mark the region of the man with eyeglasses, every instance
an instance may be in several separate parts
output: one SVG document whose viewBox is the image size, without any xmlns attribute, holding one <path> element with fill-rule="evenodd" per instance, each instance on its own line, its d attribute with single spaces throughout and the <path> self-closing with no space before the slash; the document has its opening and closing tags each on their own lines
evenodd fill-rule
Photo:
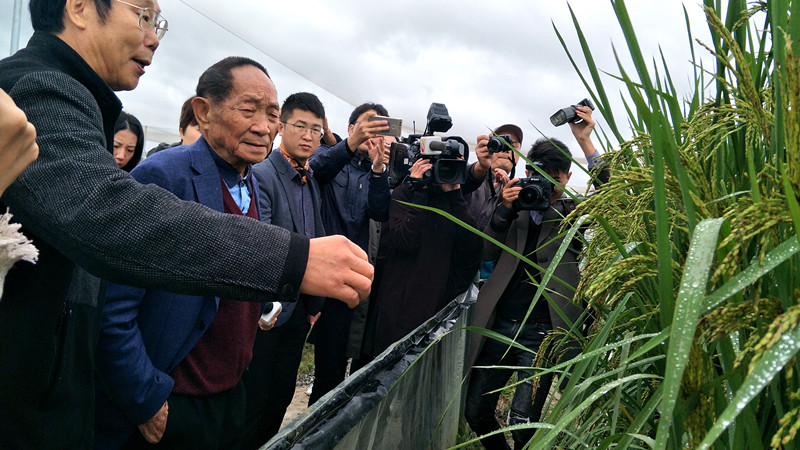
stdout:
<svg viewBox="0 0 800 450">
<path fill-rule="evenodd" d="M 279 148 L 272 151 L 266 160 L 253 166 L 253 173 L 259 185 L 260 195 L 261 220 L 311 238 L 326 235 L 320 215 L 320 190 L 308 161 L 315 151 L 324 132 L 325 109 L 315 94 L 303 92 L 289 95 L 282 105 L 278 130 L 281 137 Z M 300 295 L 297 301 L 282 302 L 283 309 L 272 329 L 257 331 L 253 351 L 253 359 L 243 379 L 247 396 L 244 448 L 258 448 L 277 433 L 293 395 L 304 343 L 310 327 L 318 319 L 324 298 Z"/>
<path fill-rule="evenodd" d="M 7 448 L 90 448 L 94 418 L 94 358 L 104 299 L 101 278 L 129 285 L 255 302 L 295 298 L 298 292 L 341 299 L 354 305 L 369 293 L 373 271 L 362 250 L 342 237 L 312 239 L 244 217 L 216 212 L 195 203 L 182 201 L 158 186 L 140 184 L 117 167 L 110 150 L 115 122 L 122 107 L 113 90 L 133 90 L 150 63 L 167 26 L 156 0 L 31 0 L 29 4 L 34 33 L 26 48 L 0 62 L 0 84 L 36 128 L 40 155 L 0 197 L 0 210 L 10 209 L 40 252 L 37 265 L 16 265 L 7 276 L 0 308 L 0 443 Z M 266 113 L 259 120 L 268 122 Z"/>
</svg>

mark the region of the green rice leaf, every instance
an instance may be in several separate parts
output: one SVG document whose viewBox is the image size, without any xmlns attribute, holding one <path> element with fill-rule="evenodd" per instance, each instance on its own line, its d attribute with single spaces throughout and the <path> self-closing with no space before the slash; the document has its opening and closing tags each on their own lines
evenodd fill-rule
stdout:
<svg viewBox="0 0 800 450">
<path fill-rule="evenodd" d="M 747 377 L 742 385 L 736 392 L 733 398 L 714 424 L 698 448 L 700 450 L 709 449 L 719 437 L 723 431 L 733 424 L 736 418 L 747 406 L 767 385 L 771 383 L 788 362 L 800 351 L 800 326 L 782 334 L 777 343 L 764 354 Z"/>
<path fill-rule="evenodd" d="M 673 416 L 681 386 L 681 380 L 687 363 L 703 301 L 710 271 L 716 253 L 717 237 L 725 219 L 706 219 L 698 224 L 694 231 L 685 266 L 678 296 L 669 344 L 664 382 L 664 395 L 660 409 L 661 415 L 656 436 L 656 449 L 666 449 L 673 420 Z"/>
</svg>

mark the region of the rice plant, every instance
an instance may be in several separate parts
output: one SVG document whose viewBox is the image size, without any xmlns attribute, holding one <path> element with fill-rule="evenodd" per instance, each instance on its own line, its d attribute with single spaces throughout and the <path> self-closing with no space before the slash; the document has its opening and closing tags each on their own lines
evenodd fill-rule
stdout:
<svg viewBox="0 0 800 450">
<path fill-rule="evenodd" d="M 757 1 L 729 0 L 724 11 L 720 0 L 703 1 L 712 41 L 695 43 L 687 20 L 688 47 L 714 55 L 714 66 L 704 67 L 693 49 L 694 91 L 679 95 L 664 61 L 647 64 L 623 0 L 611 0 L 636 72 L 627 74 L 620 51 L 614 72 L 624 93 L 626 118 L 613 111 L 600 73 L 576 17 L 572 16 L 590 76 L 583 80 L 618 143 L 605 142 L 607 162 L 613 178 L 573 212 L 576 217 L 589 215 L 592 237 L 585 248 L 586 264 L 575 297 L 587 300 L 596 318 L 581 355 L 554 368 L 566 371 L 560 398 L 550 409 L 529 447 L 536 449 L 563 448 L 716 448 L 723 449 L 800 448 L 796 433 L 800 425 L 800 326 L 800 208 L 797 195 L 800 187 L 800 2 L 788 0 Z M 634 137 L 623 142 L 623 123 L 633 131 Z M 575 59 L 555 29 L 571 60 Z"/>
</svg>

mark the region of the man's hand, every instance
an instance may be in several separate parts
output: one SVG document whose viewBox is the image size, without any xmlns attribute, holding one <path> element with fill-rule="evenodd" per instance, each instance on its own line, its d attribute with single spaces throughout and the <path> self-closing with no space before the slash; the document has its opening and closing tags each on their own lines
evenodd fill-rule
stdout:
<svg viewBox="0 0 800 450">
<path fill-rule="evenodd" d="M 319 318 L 321 314 L 321 312 L 320 312 L 315 315 L 308 315 L 307 317 L 308 321 L 311 326 L 314 326 L 316 322 Z"/>
<path fill-rule="evenodd" d="M 366 144 L 368 148 L 368 155 L 373 164 L 372 170 L 377 173 L 383 172 L 385 164 L 383 156 L 384 150 L 384 136 L 380 136 L 376 138 L 367 140 Z"/>
<path fill-rule="evenodd" d="M 38 157 L 39 149 L 36 143 L 36 131 L 33 125 L 29 123 L 24 112 L 17 107 L 13 101 L 4 91 L 0 90 L 0 195 L 9 186 L 26 167 Z"/>
<path fill-rule="evenodd" d="M 595 126 L 595 122 L 592 118 L 592 109 L 587 106 L 582 106 L 576 109 L 576 115 L 582 119 L 580 123 L 569 123 L 570 128 L 576 140 L 586 156 L 589 156 L 595 153 L 595 148 L 591 140 L 591 135 L 592 131 Z"/>
<path fill-rule="evenodd" d="M 383 136 L 383 153 L 382 158 L 384 165 L 388 165 L 390 160 L 391 150 L 391 144 L 394 142 L 398 142 L 396 138 L 392 136 Z"/>
<path fill-rule="evenodd" d="M 166 400 L 159 411 L 148 421 L 142 424 L 138 425 L 140 432 L 148 443 L 155 444 L 159 442 L 162 438 L 165 430 L 168 413 L 168 403 Z"/>
<path fill-rule="evenodd" d="M 518 197 L 522 187 L 517 186 L 516 184 L 518 180 L 517 178 L 510 180 L 503 188 L 500 195 L 501 195 L 502 203 L 507 209 L 513 209 L 513 203 Z"/>
<path fill-rule="evenodd" d="M 258 326 L 262 331 L 268 331 L 272 329 L 277 321 L 278 317 L 280 313 L 276 314 L 275 315 L 269 323 L 260 318 L 259 317 Z"/>
<path fill-rule="evenodd" d="M 321 140 L 324 144 L 328 146 L 332 146 L 337 143 L 336 138 L 331 131 L 328 126 L 328 120 L 326 116 L 323 121 L 323 134 Z"/>
<path fill-rule="evenodd" d="M 311 239 L 310 243 L 307 267 L 300 286 L 300 291 L 309 295 L 334 298 L 345 302 L 350 308 L 354 308 L 360 301 L 369 295 L 374 274 L 374 269 L 368 261 L 366 253 L 359 247 L 341 235 L 336 235 Z"/>
<path fill-rule="evenodd" d="M 422 179 L 425 173 L 432 168 L 432 165 L 428 159 L 420 158 L 413 163 L 410 173 L 410 177 L 415 178 Z"/>
<path fill-rule="evenodd" d="M 474 165 L 472 175 L 477 179 L 482 179 L 491 168 L 495 155 L 489 152 L 488 147 L 489 135 L 481 135 L 476 138 L 477 144 L 475 151 L 478 160 L 478 164 Z"/>
<path fill-rule="evenodd" d="M 494 177 L 497 182 L 502 186 L 506 185 L 511 181 L 508 174 L 505 170 L 501 169 L 497 168 L 499 169 L 494 169 Z"/>
<path fill-rule="evenodd" d="M 375 111 L 368 111 L 361 116 L 351 127 L 347 141 L 347 144 L 351 151 L 355 152 L 359 146 L 369 139 L 376 137 L 378 131 L 384 131 L 389 130 L 388 121 L 384 120 L 369 121 L 369 118 L 376 115 Z"/>
</svg>

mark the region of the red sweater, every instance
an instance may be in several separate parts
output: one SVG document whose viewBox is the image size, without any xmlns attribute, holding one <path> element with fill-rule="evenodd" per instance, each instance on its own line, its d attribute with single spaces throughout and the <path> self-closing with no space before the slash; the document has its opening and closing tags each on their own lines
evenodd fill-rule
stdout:
<svg viewBox="0 0 800 450">
<path fill-rule="evenodd" d="M 262 304 L 255 302 L 245 302 L 226 299 L 220 299 L 216 315 L 204 334 L 195 346 L 171 374 L 175 382 L 172 393 L 199 396 L 222 392 L 231 388 L 237 384 L 252 358 L 252 351 Z M 224 213 L 243 215 L 223 181 L 222 185 Z M 253 194 L 247 216 L 258 221 L 258 205 Z"/>
</svg>

